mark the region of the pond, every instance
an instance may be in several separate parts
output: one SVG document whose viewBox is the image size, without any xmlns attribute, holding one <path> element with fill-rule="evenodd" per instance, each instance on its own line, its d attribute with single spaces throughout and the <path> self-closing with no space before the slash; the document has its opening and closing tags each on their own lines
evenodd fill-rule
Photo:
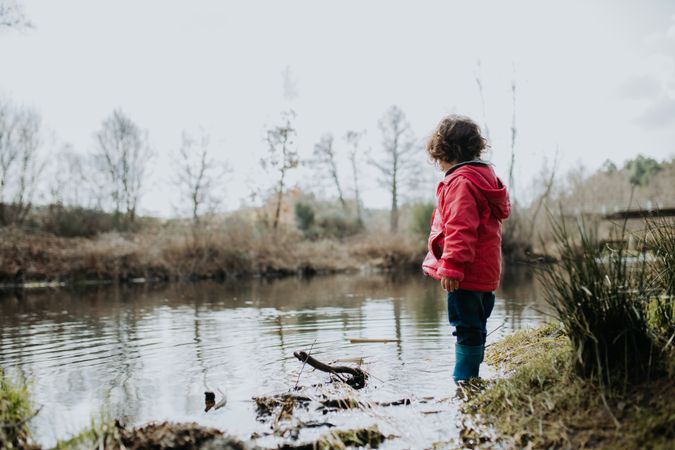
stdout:
<svg viewBox="0 0 675 450">
<path fill-rule="evenodd" d="M 409 406 L 376 406 L 365 410 L 329 411 L 319 419 L 344 429 L 377 424 L 385 435 L 395 435 L 382 448 L 429 447 L 457 436 L 459 421 L 451 372 L 454 358 L 453 339 L 447 320 L 446 295 L 437 281 L 417 274 L 343 274 L 302 279 L 254 280 L 88 288 L 27 292 L 21 295 L 4 293 L 0 298 L 0 364 L 12 376 L 28 379 L 34 401 L 43 408 L 31 423 L 37 441 L 48 447 L 88 426 L 92 418 L 113 417 L 133 425 L 155 420 L 193 421 L 221 429 L 244 440 L 259 436 L 257 444 L 275 447 L 283 438 L 269 435 L 270 423 L 257 419 L 253 397 L 287 392 L 295 386 L 344 392 L 348 389 L 335 382 L 320 389 L 311 385 L 329 382 L 330 375 L 304 368 L 292 353 L 304 349 L 324 363 L 363 357 L 363 368 L 371 375 L 365 388 L 352 394 L 369 403 L 411 399 Z M 506 272 L 488 328 L 488 343 L 519 329 L 533 326 L 546 319 L 542 293 L 530 271 Z M 204 412 L 204 390 L 213 390 L 226 396 L 227 404 L 221 409 Z M 394 339 L 398 342 L 351 344 L 349 338 Z M 318 427 L 300 435 L 299 442 L 326 431 Z M 483 377 L 496 375 L 483 367 Z"/>
</svg>

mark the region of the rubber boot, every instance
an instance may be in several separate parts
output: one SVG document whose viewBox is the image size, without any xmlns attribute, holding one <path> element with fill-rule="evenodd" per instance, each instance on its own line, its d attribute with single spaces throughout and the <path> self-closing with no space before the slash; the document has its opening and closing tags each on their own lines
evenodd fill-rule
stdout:
<svg viewBox="0 0 675 450">
<path fill-rule="evenodd" d="M 483 345 L 471 346 L 460 344 L 455 344 L 455 353 L 456 359 L 453 374 L 455 382 L 467 380 L 471 378 L 478 377 L 481 360 L 483 353 Z"/>
</svg>

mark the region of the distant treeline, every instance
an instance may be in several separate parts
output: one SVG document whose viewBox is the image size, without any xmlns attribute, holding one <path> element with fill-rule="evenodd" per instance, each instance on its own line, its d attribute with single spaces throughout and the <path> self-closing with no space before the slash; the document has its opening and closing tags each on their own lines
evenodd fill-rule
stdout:
<svg viewBox="0 0 675 450">
<path fill-rule="evenodd" d="M 0 225 L 35 226 L 43 223 L 45 229 L 62 235 L 84 235 L 111 229 L 123 231 L 136 229 L 140 201 L 148 186 L 149 172 L 159 155 L 150 142 L 149 133 L 121 110 L 114 110 L 94 133 L 91 147 L 85 152 L 76 151 L 69 145 L 58 146 L 49 140 L 38 111 L 0 99 Z M 396 106 L 390 106 L 379 121 L 381 148 L 365 150 L 363 143 L 364 131 L 347 130 L 339 140 L 330 132 L 322 134 L 309 158 L 300 159 L 297 144 L 296 114 L 291 110 L 282 112 L 279 122 L 266 128 L 262 154 L 259 163 L 259 183 L 251 187 L 250 202 L 261 207 L 261 219 L 276 229 L 289 206 L 283 203 L 290 190 L 298 188 L 289 184 L 289 173 L 303 165 L 322 174 L 323 184 L 328 183 L 343 216 L 348 216 L 356 230 L 363 226 L 361 172 L 365 164 L 378 174 L 377 182 L 390 193 L 389 230 L 395 233 L 399 227 L 401 202 L 413 198 L 412 192 L 432 192 L 433 182 L 420 142 L 413 133 L 403 111 Z M 189 217 L 196 225 L 202 217 L 218 213 L 227 191 L 227 174 L 233 170 L 231 161 L 217 160 L 209 135 L 202 131 L 194 134 L 184 131 L 175 151 L 161 154 L 171 159 L 172 169 L 163 182 L 168 184 L 166 192 L 180 191 L 178 217 Z M 68 223 L 88 223 L 94 231 L 77 233 Z M 41 206 L 38 220 L 31 216 L 36 204 Z M 302 219 L 302 206 L 298 206 L 298 220 L 308 226 Z"/>
<path fill-rule="evenodd" d="M 532 198 L 526 205 L 516 204 L 513 217 L 505 223 L 505 235 L 504 246 L 507 253 L 522 256 L 527 253 L 546 251 L 541 245 L 552 240 L 553 235 L 551 215 L 557 220 L 562 216 L 571 221 L 586 221 L 589 226 L 593 222 L 597 229 L 602 231 L 601 223 L 606 215 L 614 212 L 632 209 L 647 211 L 675 207 L 675 198 L 672 194 L 675 190 L 675 158 L 659 161 L 641 154 L 620 166 L 608 159 L 598 171 L 590 173 L 582 166 L 573 168 L 563 175 L 557 174 L 557 163 L 544 164 L 539 175 L 535 177 L 531 188 Z"/>
</svg>

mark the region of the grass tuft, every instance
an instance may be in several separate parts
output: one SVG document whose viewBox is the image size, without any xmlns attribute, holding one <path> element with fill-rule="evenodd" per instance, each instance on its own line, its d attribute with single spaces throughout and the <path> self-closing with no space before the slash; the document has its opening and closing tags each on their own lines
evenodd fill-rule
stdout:
<svg viewBox="0 0 675 450">
<path fill-rule="evenodd" d="M 625 229 L 616 227 L 612 245 L 599 245 L 595 235 L 580 222 L 574 234 L 567 227 L 563 219 L 552 224 L 560 258 L 559 264 L 546 267 L 540 274 L 547 301 L 555 310 L 571 343 L 574 356 L 574 367 L 577 374 L 594 382 L 603 388 L 610 389 L 620 384 L 626 389 L 628 385 L 648 379 L 663 369 L 664 355 L 664 346 L 649 324 L 650 302 L 666 302 L 660 297 L 663 291 L 652 283 L 650 258 L 644 246 L 638 251 L 629 252 L 627 243 L 631 241 Z M 651 307 L 658 313 L 664 309 Z"/>
<path fill-rule="evenodd" d="M 17 448 L 29 448 L 30 432 L 28 424 L 29 420 L 36 414 L 31 403 L 27 386 L 21 383 L 14 383 L 6 377 L 4 370 L 0 367 L 0 448 L 12 449 Z"/>
</svg>

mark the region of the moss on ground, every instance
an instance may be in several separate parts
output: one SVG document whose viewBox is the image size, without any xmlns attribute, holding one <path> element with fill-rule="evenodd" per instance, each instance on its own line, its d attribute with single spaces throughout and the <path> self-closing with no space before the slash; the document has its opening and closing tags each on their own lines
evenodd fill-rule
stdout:
<svg viewBox="0 0 675 450">
<path fill-rule="evenodd" d="M 463 409 L 470 417 L 464 424 L 464 444 L 476 448 L 493 448 L 497 443 L 507 448 L 596 448 L 603 449 L 636 448 L 671 449 L 675 444 L 675 379 L 670 375 L 643 382 L 619 392 L 601 391 L 591 383 L 574 375 L 573 356 L 569 342 L 556 325 L 549 324 L 533 330 L 518 332 L 489 347 L 486 354 L 486 362 L 499 367 L 504 373 L 504 378 L 489 382 L 482 388 L 468 394 Z"/>
</svg>

